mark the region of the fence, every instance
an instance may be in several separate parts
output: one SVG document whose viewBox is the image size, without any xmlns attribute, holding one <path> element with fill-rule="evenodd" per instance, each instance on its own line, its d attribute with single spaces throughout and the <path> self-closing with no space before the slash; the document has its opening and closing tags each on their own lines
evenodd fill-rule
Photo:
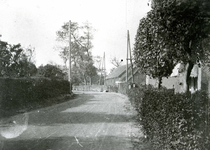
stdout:
<svg viewBox="0 0 210 150">
<path fill-rule="evenodd" d="M 107 91 L 107 86 L 103 85 L 82 85 L 80 86 L 73 86 L 73 90 L 78 91 L 87 91 L 100 92 Z"/>
<path fill-rule="evenodd" d="M 120 83 L 117 85 L 112 86 L 100 85 L 87 85 L 73 86 L 73 90 L 78 91 L 86 91 L 101 92 L 105 92 L 103 91 L 109 92 L 113 92 L 120 93 L 126 95 L 128 94 L 128 89 L 136 86 L 138 86 L 133 84 L 127 83 Z"/>
</svg>

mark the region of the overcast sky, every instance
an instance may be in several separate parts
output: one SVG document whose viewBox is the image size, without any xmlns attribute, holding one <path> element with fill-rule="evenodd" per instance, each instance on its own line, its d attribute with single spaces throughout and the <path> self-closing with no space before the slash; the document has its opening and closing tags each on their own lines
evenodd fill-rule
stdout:
<svg viewBox="0 0 210 150">
<path fill-rule="evenodd" d="M 56 40 L 56 32 L 60 29 L 64 22 L 68 22 L 70 20 L 73 22 L 77 22 L 80 24 L 87 21 L 97 30 L 94 35 L 93 46 L 94 46 L 92 50 L 94 56 L 98 55 L 103 56 L 104 51 L 106 54 L 106 61 L 107 71 L 113 67 L 110 63 L 110 58 L 115 56 L 119 59 L 123 59 L 125 63 L 127 46 L 127 30 L 130 30 L 131 46 L 133 47 L 135 37 L 140 19 L 146 15 L 150 8 L 147 4 L 149 0 L 0 0 L 0 34 L 2 35 L 1 40 L 6 41 L 11 44 L 16 44 L 20 43 L 22 46 L 26 47 L 30 45 L 36 49 L 36 66 L 44 65 L 51 61 L 59 64 L 63 63 L 58 54 L 54 49 L 56 45 L 55 38 Z"/>
</svg>

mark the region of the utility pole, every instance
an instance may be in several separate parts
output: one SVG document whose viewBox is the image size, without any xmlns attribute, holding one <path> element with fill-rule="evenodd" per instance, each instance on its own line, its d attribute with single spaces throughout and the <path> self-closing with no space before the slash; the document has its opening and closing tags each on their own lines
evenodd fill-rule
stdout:
<svg viewBox="0 0 210 150">
<path fill-rule="evenodd" d="M 99 84 L 102 85 L 102 80 L 101 82 L 102 78 L 103 68 L 103 58 L 101 56 L 100 68 L 101 68 L 101 72 Z"/>
<path fill-rule="evenodd" d="M 70 89 L 70 93 L 72 93 L 72 89 L 71 76 L 71 19 L 69 22 L 69 75 Z"/>
<path fill-rule="evenodd" d="M 104 54 L 103 58 L 104 64 L 104 84 L 105 86 L 106 75 L 106 71 L 105 58 L 105 51 Z"/>
<path fill-rule="evenodd" d="M 130 60 L 131 68 L 132 82 L 133 84 L 134 82 L 133 70 L 132 57 L 131 52 L 130 39 L 129 30 L 127 30 L 127 57 L 126 61 L 127 59 L 126 64 L 126 82 L 128 82 L 128 60 Z M 129 56 L 130 53 L 130 58 L 128 58 Z"/>
<path fill-rule="evenodd" d="M 127 50 L 126 63 L 126 84 L 128 81 L 128 53 L 129 55 L 128 48 L 128 37 L 127 38 Z M 128 35 L 128 31 L 127 30 L 127 35 Z"/>
<path fill-rule="evenodd" d="M 102 80 L 101 82 L 102 78 L 102 74 L 104 77 L 104 84 L 105 86 L 106 72 L 105 59 L 105 51 L 103 57 L 101 57 L 101 65 L 100 63 L 101 67 L 101 72 L 100 81 L 100 85 L 102 85 Z"/>
</svg>

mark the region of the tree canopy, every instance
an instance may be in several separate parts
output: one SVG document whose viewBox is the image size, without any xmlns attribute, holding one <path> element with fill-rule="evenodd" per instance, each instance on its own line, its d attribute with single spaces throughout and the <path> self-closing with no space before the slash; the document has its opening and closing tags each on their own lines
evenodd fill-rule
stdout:
<svg viewBox="0 0 210 150">
<path fill-rule="evenodd" d="M 30 47 L 25 49 L 20 46 L 22 45 L 18 44 L 14 45 L 9 44 L 6 42 L 0 41 L 0 69 L 1 67 L 0 73 L 0 77 L 29 77 L 35 75 L 37 70 L 32 58 L 33 58 L 34 49 L 30 48 Z"/>
<path fill-rule="evenodd" d="M 48 64 L 44 66 L 42 65 L 40 66 L 37 71 L 37 75 L 43 77 L 54 79 L 59 79 L 63 80 L 66 76 L 66 75 L 58 66 L 50 64 Z"/>
<path fill-rule="evenodd" d="M 188 79 L 192 68 L 194 64 L 201 61 L 203 65 L 208 60 L 210 55 L 209 45 L 210 25 L 210 11 L 209 7 L 210 1 L 208 0 L 187 0 L 183 1 L 179 0 L 152 0 L 152 10 L 148 13 L 146 17 L 140 20 L 139 26 L 135 40 L 134 52 L 134 56 L 135 62 L 145 73 L 153 77 L 168 77 L 172 72 L 174 66 L 178 63 L 188 64 Z"/>
<path fill-rule="evenodd" d="M 92 43 L 94 28 L 87 22 L 83 24 L 85 25 L 79 26 L 79 24 L 75 22 L 71 22 L 71 35 L 72 39 L 71 44 L 71 50 L 72 66 L 73 64 L 72 71 L 73 75 L 72 76 L 73 82 L 76 81 L 84 82 L 86 84 L 89 82 L 87 81 L 91 82 L 91 78 L 97 75 L 97 69 L 94 65 L 93 56 L 92 58 L 91 48 L 93 47 Z M 60 53 L 61 58 L 63 59 L 65 64 L 67 63 L 69 56 L 69 44 L 68 46 L 69 40 L 69 23 L 64 23 L 64 24 L 58 32 L 57 30 L 57 41 L 61 42 L 64 44 L 59 47 Z M 82 74 L 82 76 L 80 75 L 78 74 Z"/>
</svg>

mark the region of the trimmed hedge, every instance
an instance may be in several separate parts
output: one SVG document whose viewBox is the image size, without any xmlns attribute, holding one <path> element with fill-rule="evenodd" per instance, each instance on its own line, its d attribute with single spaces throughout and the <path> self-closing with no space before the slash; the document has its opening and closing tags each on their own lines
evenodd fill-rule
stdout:
<svg viewBox="0 0 210 150">
<path fill-rule="evenodd" d="M 68 94 L 69 92 L 69 83 L 68 81 L 60 80 L 53 80 L 46 78 L 19 78 L 15 79 L 7 78 L 0 78 L 0 107 L 1 111 L 4 110 L 16 110 L 24 108 L 31 106 L 35 103 L 40 103 L 47 99 L 60 96 L 64 94 Z"/>
<path fill-rule="evenodd" d="M 208 96 L 206 92 L 202 91 L 197 92 L 191 96 L 186 94 L 174 94 L 171 90 L 163 89 L 161 90 L 153 88 L 146 88 L 136 89 L 137 88 L 130 90 L 128 95 L 131 101 L 134 105 L 138 113 L 138 121 L 142 126 L 144 133 L 147 138 L 153 145 L 155 149 L 167 150 L 174 149 L 182 149 L 205 150 L 210 150 L 210 140 L 209 107 L 209 101 Z"/>
</svg>

